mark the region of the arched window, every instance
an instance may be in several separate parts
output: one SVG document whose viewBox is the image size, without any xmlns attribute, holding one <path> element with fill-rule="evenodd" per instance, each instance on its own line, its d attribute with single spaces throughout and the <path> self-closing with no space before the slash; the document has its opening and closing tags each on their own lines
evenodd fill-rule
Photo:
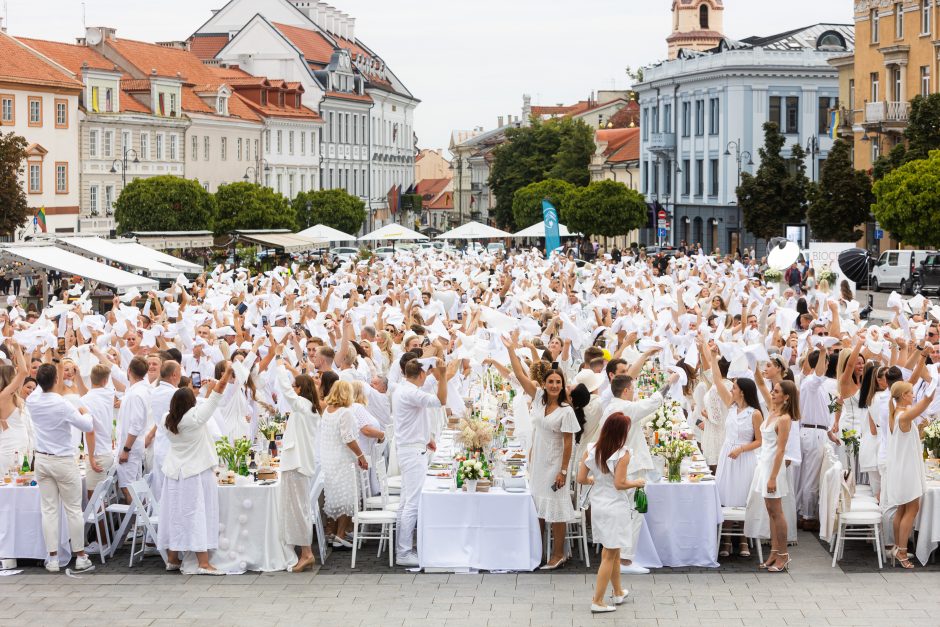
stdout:
<svg viewBox="0 0 940 627">
<path fill-rule="evenodd" d="M 692 238 L 694 242 L 702 244 L 706 251 L 708 250 L 706 244 L 703 240 L 704 231 L 703 226 L 703 221 L 701 217 L 695 217 L 693 221 Z"/>
<path fill-rule="evenodd" d="M 823 51 L 839 51 L 847 49 L 846 41 L 842 35 L 835 31 L 826 31 L 817 39 L 817 49 Z"/>
<path fill-rule="evenodd" d="M 707 30 L 709 27 L 709 19 L 708 8 L 706 4 L 702 4 L 699 9 L 700 28 Z"/>
</svg>

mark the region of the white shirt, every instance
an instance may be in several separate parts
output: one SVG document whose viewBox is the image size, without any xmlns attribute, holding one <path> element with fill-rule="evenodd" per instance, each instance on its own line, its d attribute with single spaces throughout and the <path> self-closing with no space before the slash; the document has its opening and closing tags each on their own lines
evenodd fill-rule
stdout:
<svg viewBox="0 0 940 627">
<path fill-rule="evenodd" d="M 206 352 L 205 348 L 202 354 L 198 359 L 192 353 L 188 353 L 183 356 L 181 366 L 186 374 L 191 377 L 193 372 L 199 372 L 201 377 L 201 381 L 204 382 L 214 378 L 215 372 L 215 362 Z"/>
<path fill-rule="evenodd" d="M 316 469 L 317 435 L 319 427 L 320 415 L 309 400 L 300 396 L 293 390 L 291 374 L 280 364 L 276 370 L 276 380 L 280 394 L 290 405 L 291 415 L 287 423 L 280 448 L 280 471 L 295 470 L 306 476 L 313 476 Z"/>
<path fill-rule="evenodd" d="M 364 387 L 368 401 L 367 409 L 378 421 L 382 425 L 383 429 L 392 423 L 390 402 L 388 394 L 380 392 L 367 383 Z"/>
<path fill-rule="evenodd" d="M 644 427 L 652 418 L 655 413 L 663 404 L 664 399 L 658 392 L 645 399 L 638 401 L 632 401 L 616 398 L 605 408 L 598 431 L 598 435 L 607 417 L 616 412 L 621 412 L 632 420 L 628 433 L 626 447 L 631 451 L 631 457 L 628 468 L 628 474 L 638 474 L 654 468 L 651 455 L 645 438 Z"/>
<path fill-rule="evenodd" d="M 38 387 L 26 400 L 26 406 L 33 424 L 35 447 L 36 452 L 56 456 L 67 457 L 77 455 L 77 448 L 72 440 L 71 430 L 73 426 L 83 432 L 91 431 L 94 426 L 92 416 L 83 415 L 70 403 L 54 392 L 44 392 Z"/>
<path fill-rule="evenodd" d="M 398 441 L 398 446 L 426 446 L 431 439 L 432 433 L 428 409 L 442 408 L 439 398 L 421 390 L 413 383 L 405 379 L 396 388 L 393 394 L 392 408 L 392 417 L 395 427 L 395 434 Z"/>
<path fill-rule="evenodd" d="M 125 447 L 128 434 L 136 437 L 131 453 L 142 455 L 144 447 L 144 437 L 150 415 L 150 395 L 153 389 L 146 380 L 141 380 L 130 387 L 122 400 L 117 419 L 117 445 L 120 451 Z"/>
<path fill-rule="evenodd" d="M 112 439 L 114 412 L 114 402 L 115 394 L 113 389 L 103 387 L 90 389 L 81 399 L 83 405 L 88 411 L 93 420 L 95 444 L 95 455 L 101 455 L 112 451 Z"/>
<path fill-rule="evenodd" d="M 890 394 L 889 390 L 878 391 L 873 397 L 869 408 L 869 412 L 873 421 L 877 425 L 879 446 L 878 457 L 878 463 L 886 463 L 888 450 L 888 414 Z"/>
<path fill-rule="evenodd" d="M 829 402 L 829 396 L 825 386 L 826 378 L 813 373 L 804 377 L 800 385 L 800 410 L 801 416 L 800 425 L 820 425 L 827 428 L 831 427 L 831 415 L 828 410 Z"/>
<path fill-rule="evenodd" d="M 156 425 L 156 430 L 154 440 L 154 453 L 158 461 L 164 459 L 169 447 L 164 424 L 166 414 L 168 413 L 171 400 L 178 388 L 169 383 L 161 380 L 157 386 L 153 389 L 150 395 L 151 419 L 152 425 L 148 425 L 148 431 L 151 426 Z"/>
<path fill-rule="evenodd" d="M 179 433 L 175 434 L 167 431 L 167 437 L 170 443 L 170 448 L 162 465 L 162 469 L 167 479 L 179 480 L 194 476 L 214 467 L 218 462 L 214 440 L 207 424 L 217 408 L 221 395 L 213 391 L 207 399 L 199 403 L 184 414 L 178 426 Z"/>
</svg>

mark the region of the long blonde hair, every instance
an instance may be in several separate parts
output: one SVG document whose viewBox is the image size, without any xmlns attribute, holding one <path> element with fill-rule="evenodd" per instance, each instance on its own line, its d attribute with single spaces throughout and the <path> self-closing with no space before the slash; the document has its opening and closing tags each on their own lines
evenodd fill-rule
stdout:
<svg viewBox="0 0 940 627">
<path fill-rule="evenodd" d="M 898 402 L 903 395 L 913 390 L 912 384 L 906 381 L 897 381 L 891 386 L 889 402 L 889 425 L 894 424 Z"/>
<path fill-rule="evenodd" d="M 352 391 L 352 402 L 357 404 L 368 405 L 368 398 L 365 392 L 365 384 L 361 381 L 355 381 L 351 383 Z"/>
</svg>

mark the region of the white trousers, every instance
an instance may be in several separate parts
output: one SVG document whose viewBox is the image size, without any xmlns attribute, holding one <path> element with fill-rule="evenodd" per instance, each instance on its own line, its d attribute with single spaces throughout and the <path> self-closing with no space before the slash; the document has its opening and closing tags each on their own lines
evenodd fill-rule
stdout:
<svg viewBox="0 0 940 627">
<path fill-rule="evenodd" d="M 82 482 L 76 458 L 69 456 L 61 457 L 42 454 L 37 452 L 35 457 L 36 477 L 41 499 L 42 531 L 47 550 L 50 554 L 58 552 L 60 537 L 60 503 L 66 514 L 72 552 L 77 553 L 84 550 L 84 526 L 82 508 Z"/>
<path fill-rule="evenodd" d="M 801 464 L 796 472 L 797 494 L 797 511 L 800 518 L 814 520 L 818 519 L 819 505 L 819 482 L 825 447 L 829 441 L 826 429 L 807 428 L 801 427 L 800 432 Z"/>
<path fill-rule="evenodd" d="M 402 481 L 397 525 L 398 529 L 398 554 L 411 553 L 413 549 L 414 538 L 417 524 L 420 494 L 425 480 L 428 464 L 426 450 L 417 448 L 405 447 L 398 447 L 398 460 Z"/>
</svg>

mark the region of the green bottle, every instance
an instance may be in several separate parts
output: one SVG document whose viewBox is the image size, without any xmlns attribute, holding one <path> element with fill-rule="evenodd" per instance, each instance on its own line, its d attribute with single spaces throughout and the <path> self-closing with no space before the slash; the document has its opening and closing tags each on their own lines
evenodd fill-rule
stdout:
<svg viewBox="0 0 940 627">
<path fill-rule="evenodd" d="M 249 471 L 248 466 L 244 457 L 242 457 L 238 469 L 238 475 L 245 477 L 249 476 Z"/>
<path fill-rule="evenodd" d="M 24 454 L 23 463 L 21 468 L 21 472 L 24 474 L 31 472 L 31 470 L 27 455 Z"/>
</svg>

